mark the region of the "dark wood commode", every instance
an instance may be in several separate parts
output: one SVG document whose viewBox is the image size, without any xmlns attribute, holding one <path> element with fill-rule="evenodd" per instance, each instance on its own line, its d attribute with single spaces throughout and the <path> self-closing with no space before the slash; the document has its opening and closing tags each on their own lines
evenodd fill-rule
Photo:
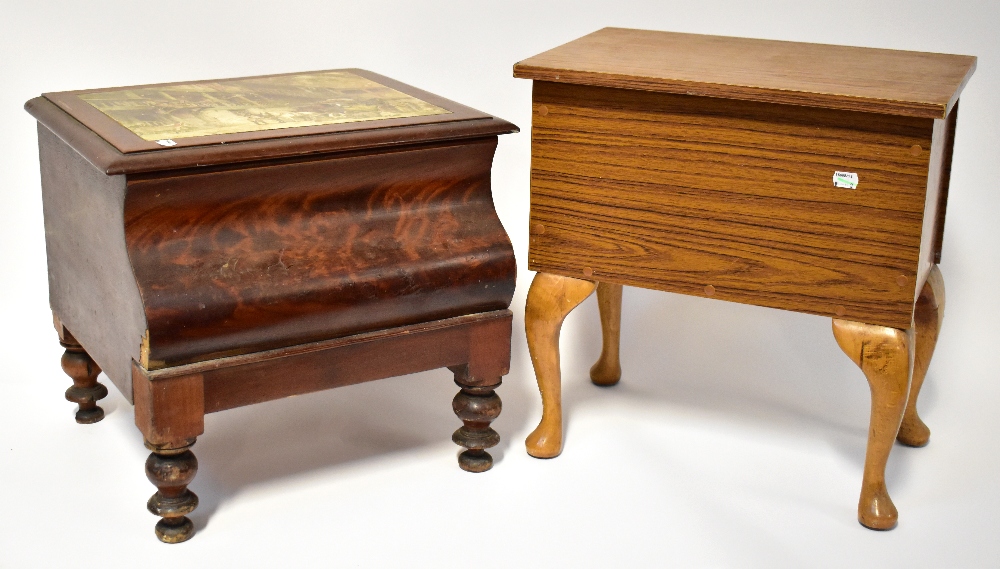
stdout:
<svg viewBox="0 0 1000 569">
<path fill-rule="evenodd" d="M 62 366 L 75 382 L 66 397 L 80 404 L 77 421 L 96 422 L 104 416 L 96 402 L 108 392 L 96 379 L 101 369 L 135 406 L 135 419 L 151 451 L 146 473 L 158 489 L 148 508 L 162 517 L 156 532 L 162 541 L 181 542 L 194 532 L 187 515 L 198 503 L 187 487 L 198 467 L 190 448 L 203 430 L 206 413 L 344 385 L 442 367 L 450 367 L 461 390 L 452 404 L 463 425 L 452 438 L 467 450 L 458 457 L 461 468 L 478 473 L 493 465 L 487 449 L 500 440 L 489 424 L 501 411 L 495 389 L 509 369 L 511 313 L 516 268 L 512 246 L 494 210 L 491 189 L 491 166 L 499 135 L 518 131 L 513 124 L 367 71 L 351 69 L 274 76 L 46 94 L 25 104 L 38 123 L 51 305 L 65 353 Z"/>
<path fill-rule="evenodd" d="M 605 333 L 603 354 L 591 372 L 592 381 L 609 386 L 620 379 L 618 352 L 622 284 L 833 317 L 836 341 L 868 377 L 872 392 L 872 416 L 858 520 L 870 528 L 889 529 L 898 516 L 884 485 L 884 468 L 894 439 L 916 447 L 927 443 L 929 431 L 916 414 L 916 400 L 934 347 L 944 309 L 944 288 L 939 267 L 959 95 L 975 69 L 976 57 L 607 28 L 516 64 L 514 76 L 534 80 L 529 268 L 538 272 L 528 293 L 526 316 L 528 341 L 543 400 L 543 421 L 526 441 L 530 455 L 553 457 L 563 448 L 558 337 L 563 318 L 596 289 Z"/>
</svg>

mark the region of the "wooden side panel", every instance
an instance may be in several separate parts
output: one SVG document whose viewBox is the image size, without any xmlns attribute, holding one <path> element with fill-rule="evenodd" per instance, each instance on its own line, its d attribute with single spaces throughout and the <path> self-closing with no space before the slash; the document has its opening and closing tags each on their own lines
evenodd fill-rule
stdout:
<svg viewBox="0 0 1000 569">
<path fill-rule="evenodd" d="M 157 445 L 178 444 L 188 440 L 192 440 L 204 432 L 205 397 L 203 376 L 198 373 L 168 377 L 154 380 L 150 378 L 149 372 L 137 363 L 133 361 L 133 380 L 135 412 L 135 422 L 147 442 Z"/>
<path fill-rule="evenodd" d="M 145 320 L 138 288 L 127 257 L 123 224 L 123 207 L 125 196 L 125 176 L 107 177 L 40 123 L 38 130 L 50 297 L 50 304 L 55 315 L 81 344 L 127 399 L 132 400 L 131 361 L 139 358 L 140 346 L 145 329 Z"/>
<path fill-rule="evenodd" d="M 947 118 L 934 121 L 925 206 L 916 293 L 918 298 L 931 268 L 939 262 L 944 226 L 944 218 L 950 179 L 950 170 L 957 113 L 957 103 Z"/>
<path fill-rule="evenodd" d="M 529 269 L 830 316 L 908 329 L 915 295 L 933 120 L 542 82 L 534 82 L 534 123 L 532 131 L 531 235 Z M 856 172 L 861 180 L 856 190 L 834 188 L 832 179 L 835 171 Z"/>
<path fill-rule="evenodd" d="M 149 324 L 149 357 L 143 364 L 154 369 L 328 339 L 415 323 L 507 308 L 513 294 L 516 268 L 512 246 L 493 208 L 489 171 L 498 139 L 493 138 L 387 152 L 223 170 L 130 178 L 125 218 L 129 254 L 142 292 Z"/>
<path fill-rule="evenodd" d="M 958 114 L 958 101 L 946 120 L 946 134 L 944 138 L 940 168 L 940 175 L 936 185 L 938 190 L 935 225 L 933 235 L 933 264 L 939 264 L 941 260 L 947 203 L 950 184 L 950 179 L 953 153 Z"/>
</svg>

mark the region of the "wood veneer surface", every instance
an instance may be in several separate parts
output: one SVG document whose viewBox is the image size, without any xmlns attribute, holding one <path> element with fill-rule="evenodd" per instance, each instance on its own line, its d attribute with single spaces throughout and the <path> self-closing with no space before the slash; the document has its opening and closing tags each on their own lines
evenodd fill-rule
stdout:
<svg viewBox="0 0 1000 569">
<path fill-rule="evenodd" d="M 934 120 L 926 119 L 535 81 L 532 148 L 530 269 L 564 275 L 838 317 L 898 328 L 909 328 L 918 276 L 918 265 Z M 840 169 L 858 173 L 861 181 L 855 190 L 832 187 L 832 174 Z"/>
<path fill-rule="evenodd" d="M 614 28 L 606 28 L 515 64 L 514 77 L 539 80 L 759 101 L 932 118 L 944 118 L 976 68 L 976 57 L 968 56 L 654 31 Z"/>
<path fill-rule="evenodd" d="M 438 115 L 289 128 L 242 134 L 270 137 L 224 144 L 208 135 L 188 138 L 205 144 L 125 153 L 111 144 L 120 136 L 139 138 L 92 107 L 102 117 L 74 116 L 73 92 L 32 99 L 25 107 L 39 120 L 53 310 L 127 396 L 131 398 L 131 360 L 154 369 L 338 337 L 383 328 L 507 308 L 513 293 L 515 265 L 512 248 L 493 207 L 489 177 L 498 134 L 518 131 L 511 123 L 367 72 L 354 71 L 449 110 Z M 73 103 L 64 109 L 55 104 L 62 98 Z"/>
<path fill-rule="evenodd" d="M 507 308 L 514 291 L 515 262 L 512 246 L 493 208 L 489 171 L 498 139 L 493 138 L 310 161 L 213 171 L 194 170 L 167 176 L 138 175 L 129 180 L 124 219 L 129 255 L 143 298 L 149 328 L 147 369 L 154 369 L 420 322 Z"/>
</svg>

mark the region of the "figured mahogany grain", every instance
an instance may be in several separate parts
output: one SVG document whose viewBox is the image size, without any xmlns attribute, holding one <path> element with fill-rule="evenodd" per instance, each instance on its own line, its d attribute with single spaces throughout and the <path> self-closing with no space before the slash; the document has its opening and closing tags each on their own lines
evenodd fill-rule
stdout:
<svg viewBox="0 0 1000 569">
<path fill-rule="evenodd" d="M 144 301 L 149 332 L 147 370 L 299 344 L 368 331 L 507 308 L 514 291 L 515 260 L 512 246 L 493 208 L 489 171 L 498 139 L 494 138 L 319 160 L 159 176 L 137 176 L 129 181 L 124 220 L 129 254 Z"/>
<path fill-rule="evenodd" d="M 463 390 L 453 407 L 465 424 L 454 439 L 468 449 L 458 461 L 466 470 L 483 471 L 493 462 L 485 450 L 500 440 L 488 424 L 501 410 L 495 388 L 509 371 L 512 298 L 516 268 L 512 247 L 493 206 L 489 177 L 498 134 L 518 131 L 515 125 L 428 94 L 420 97 L 453 111 L 430 119 L 375 120 L 343 127 L 287 129 L 248 136 L 200 137 L 175 147 L 145 151 L 131 143 L 122 128 L 78 105 L 72 93 L 30 100 L 25 106 L 38 120 L 51 300 L 55 325 L 69 352 L 63 366 L 77 384 L 68 395 L 80 404 L 84 419 L 97 420 L 100 410 L 93 405 L 103 389 L 94 382 L 101 367 L 135 406 L 135 421 L 151 451 L 145 470 L 158 490 L 146 506 L 161 519 L 155 530 L 160 540 L 173 544 L 190 538 L 195 528 L 186 515 L 197 506 L 197 497 L 186 489 L 198 467 L 189 448 L 203 431 L 206 413 L 334 387 L 444 367 L 452 368 Z M 86 122 L 131 153 L 124 153 L 79 121 Z M 70 113 L 51 102 L 64 100 Z"/>
<path fill-rule="evenodd" d="M 89 144 L 109 146 L 58 108 L 53 113 L 69 141 L 64 141 L 40 124 L 39 131 L 50 272 L 50 296 L 54 312 L 79 331 L 81 342 L 126 397 L 131 399 L 131 360 L 136 360 L 151 368 L 295 344 L 387 326 L 505 308 L 514 290 L 514 252 L 491 203 L 490 170 L 497 137 L 467 139 L 478 132 L 466 123 L 423 125 L 439 129 L 431 136 L 456 136 L 457 140 L 424 144 L 393 140 L 394 127 L 338 134 L 312 150 L 339 148 L 339 152 L 291 158 L 274 158 L 256 163 L 105 177 L 82 157 Z M 160 165 L 185 164 L 172 153 L 158 153 Z M 340 320 L 323 316 L 323 309 L 354 311 Z M 297 307 L 282 313 L 281 296 Z M 376 149 L 352 149 L 352 144 L 376 144 Z M 355 141 L 345 146 L 343 136 Z"/>
<path fill-rule="evenodd" d="M 945 118 L 975 69 L 977 58 L 969 56 L 653 31 L 616 28 L 605 28 L 514 65 L 514 77 L 538 80 L 787 104 L 930 118 Z"/>
<path fill-rule="evenodd" d="M 914 157 L 911 147 L 932 148 L 933 119 L 894 116 L 534 81 L 534 106 L 549 109 L 544 117 L 536 111 L 532 131 L 531 225 L 546 228 L 530 236 L 529 266 L 532 270 L 682 293 L 831 316 L 843 306 L 844 318 L 907 329 L 915 296 L 930 155 L 926 149 Z M 832 173 L 846 170 L 858 173 L 861 182 L 856 190 L 834 188 Z"/>
</svg>

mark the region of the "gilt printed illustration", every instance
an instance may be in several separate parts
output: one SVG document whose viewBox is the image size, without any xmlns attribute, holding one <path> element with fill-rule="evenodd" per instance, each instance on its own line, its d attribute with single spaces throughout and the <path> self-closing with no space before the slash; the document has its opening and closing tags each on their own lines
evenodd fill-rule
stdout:
<svg viewBox="0 0 1000 569">
<path fill-rule="evenodd" d="M 449 111 L 348 71 L 321 72 L 128 89 L 83 94 L 79 97 L 147 141 L 250 132 L 276 129 L 445 114 Z"/>
</svg>

